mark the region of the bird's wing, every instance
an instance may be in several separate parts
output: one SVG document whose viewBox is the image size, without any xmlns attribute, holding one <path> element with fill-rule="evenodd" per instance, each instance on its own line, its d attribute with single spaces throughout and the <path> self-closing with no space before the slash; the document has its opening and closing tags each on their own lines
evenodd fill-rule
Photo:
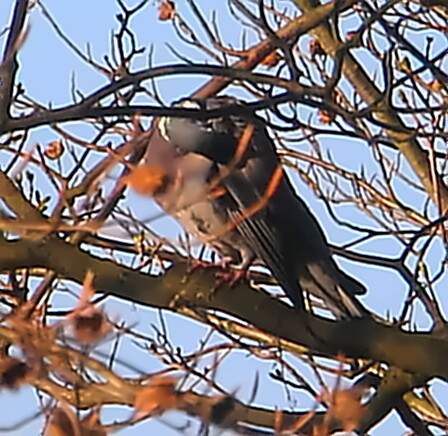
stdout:
<svg viewBox="0 0 448 436">
<path fill-rule="evenodd" d="M 282 171 L 278 180 L 276 176 L 278 166 L 273 168 L 272 164 L 273 160 L 263 161 L 263 159 L 253 158 L 253 162 L 247 162 L 243 169 L 233 172 L 223 180 L 223 184 L 238 207 L 237 229 L 256 253 L 270 269 L 281 285 L 295 303 L 303 305 L 302 289 L 322 299 L 330 310 L 338 317 L 361 316 L 363 312 L 358 302 L 352 298 L 353 293 L 349 286 L 357 283 L 339 270 L 333 260 L 318 223 L 301 199 L 296 196 Z M 351 288 L 359 289 L 355 285 Z M 259 189 L 264 186 L 264 190 Z"/>
<path fill-rule="evenodd" d="M 283 239 L 280 234 L 281 230 L 269 224 L 269 212 L 271 208 L 268 202 L 265 206 L 262 198 L 250 179 L 242 172 L 233 172 L 223 179 L 222 183 L 233 201 L 235 207 L 229 207 L 228 212 L 231 223 L 253 250 L 256 255 L 271 271 L 287 294 L 298 307 L 303 308 L 303 295 L 295 271 L 293 259 L 284 257 L 284 248 L 279 246 Z"/>
<path fill-rule="evenodd" d="M 303 307 L 303 296 L 302 289 L 324 300 L 329 309 L 340 317 L 361 315 L 360 305 L 350 297 L 355 293 L 351 289 L 358 289 L 356 282 L 350 279 L 338 269 L 332 258 L 320 226 L 304 203 L 295 193 L 281 166 L 272 141 L 262 126 L 256 126 L 246 154 L 234 168 L 227 167 L 231 163 L 220 165 L 223 176 L 222 182 L 237 208 L 229 208 L 236 229 L 253 249 L 256 254 L 272 272 L 294 303 Z M 239 146 L 234 144 L 241 136 L 228 135 L 227 141 L 223 141 L 222 133 L 218 141 L 236 152 Z M 213 155 L 209 152 L 208 157 L 213 159 Z"/>
</svg>

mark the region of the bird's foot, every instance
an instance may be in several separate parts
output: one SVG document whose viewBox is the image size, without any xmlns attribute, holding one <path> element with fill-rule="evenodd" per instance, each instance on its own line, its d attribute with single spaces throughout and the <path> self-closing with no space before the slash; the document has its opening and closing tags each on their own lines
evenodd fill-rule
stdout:
<svg viewBox="0 0 448 436">
<path fill-rule="evenodd" d="M 230 288 L 236 286 L 239 282 L 243 282 L 247 280 L 248 270 L 237 270 L 239 271 L 217 272 L 216 275 L 215 290 L 219 289 L 222 286 L 227 284 Z"/>
<path fill-rule="evenodd" d="M 223 270 L 227 270 L 229 265 L 228 260 L 224 259 L 222 259 L 216 262 L 208 262 L 200 260 L 195 260 L 195 262 L 189 267 L 187 272 L 190 274 L 199 269 L 214 268 L 218 268 Z"/>
<path fill-rule="evenodd" d="M 222 286 L 226 285 L 232 288 L 241 282 L 246 282 L 248 279 L 250 262 L 245 263 L 241 269 L 235 270 L 229 268 L 230 261 L 224 258 L 216 262 L 207 262 L 199 260 L 196 260 L 194 264 L 188 269 L 188 273 L 190 274 L 199 269 L 206 268 L 213 268 L 217 270 L 215 273 L 216 280 L 211 293 L 217 292 Z"/>
</svg>

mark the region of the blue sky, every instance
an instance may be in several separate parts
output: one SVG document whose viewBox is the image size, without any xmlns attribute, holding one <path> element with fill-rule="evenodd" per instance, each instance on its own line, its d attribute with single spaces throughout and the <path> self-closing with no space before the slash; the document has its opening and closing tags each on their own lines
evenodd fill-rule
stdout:
<svg viewBox="0 0 448 436">
<path fill-rule="evenodd" d="M 86 95 L 108 82 L 106 78 L 81 61 L 57 36 L 37 6 L 29 15 L 29 34 L 20 54 L 20 79 L 29 95 L 39 102 L 50 103 L 55 107 L 67 104 L 71 101 L 71 82 Z M 103 55 L 109 52 L 111 33 L 116 27 L 117 6 L 113 0 L 88 1 L 84 0 L 45 0 L 44 3 L 65 33 L 83 52 L 89 43 L 94 58 L 101 63 Z M 154 66 L 177 62 L 168 48 L 169 42 L 186 56 L 205 62 L 205 56 L 197 50 L 180 43 L 169 23 L 158 20 L 156 2 L 150 2 L 134 20 L 133 25 L 140 45 L 148 49 L 134 68 L 144 68 L 149 49 L 152 45 Z M 375 269 L 341 260 L 343 266 L 374 289 L 365 299 L 367 305 L 382 314 L 399 312 L 406 289 L 396 274 L 379 268 Z M 257 370 L 261 376 L 272 369 L 272 363 L 257 360 L 242 351 L 226 359 L 217 374 L 217 380 L 244 401 L 249 399 Z M 0 410 L 15 410 L 0 419 L 0 428 L 22 420 L 37 411 L 36 394 L 30 389 L 25 387 L 14 393 L 2 392 L 0 396 Z M 159 314 L 154 311 L 111 299 L 106 305 L 107 312 L 112 318 L 124 320 L 141 332 L 151 333 L 154 325 L 160 325 Z M 335 152 L 336 161 L 344 166 L 361 168 L 371 158 L 371 151 L 359 141 L 348 139 L 323 138 L 323 146 Z M 207 330 L 201 325 L 172 314 L 165 315 L 171 341 L 186 351 L 194 351 Z M 294 177 L 301 193 L 319 219 L 329 240 L 338 245 L 353 239 L 353 233 L 336 225 L 331 219 L 325 207 L 298 178 Z M 236 47 L 240 47 L 241 37 L 239 26 L 229 13 L 224 0 L 215 1 L 197 0 L 198 4 L 206 17 L 211 18 L 211 9 L 215 10 L 222 33 L 222 39 Z M 160 94 L 167 103 L 189 94 L 208 79 L 201 77 L 176 77 L 157 81 Z M 264 377 L 260 382 L 256 403 L 279 408 L 288 406 L 282 386 Z M 136 435 L 145 432 L 170 436 L 179 434 L 160 422 L 183 423 L 187 419 L 174 414 L 121 431 L 123 435 Z M 128 361 L 146 373 L 161 367 L 155 358 L 138 350 L 128 341 L 123 341 L 121 351 Z M 152 202 L 131 193 L 126 203 L 140 217 L 145 218 L 155 215 L 158 210 Z M 398 244 L 377 240 L 361 246 L 364 252 L 398 255 Z M 37 143 L 45 144 L 58 138 L 55 133 L 46 128 L 35 128 L 28 141 L 27 147 L 30 152 Z M 396 417 L 392 415 L 383 426 L 372 433 L 373 436 L 402 434 L 403 428 Z M 165 218 L 153 223 L 161 234 L 174 239 L 180 230 L 174 222 Z M 4 28 L 8 22 L 13 0 L 3 0 L 0 6 L 0 29 Z M 343 219 L 358 219 L 361 224 L 369 223 L 361 214 L 348 207 L 339 207 L 338 211 Z M 38 418 L 13 434 L 36 435 L 42 423 Z M 314 406 L 306 396 L 294 391 L 294 398 L 301 409 Z M 119 412 L 114 408 L 103 414 L 108 422 L 119 416 L 126 417 L 130 410 Z M 69 128 L 89 138 L 93 131 L 74 122 Z M 182 16 L 188 20 L 193 17 L 185 3 L 179 1 L 178 8 Z M 76 301 L 63 293 L 55 301 L 66 307 Z M 306 375 L 312 373 L 304 365 L 297 363 Z M 113 341 L 109 341 L 100 348 L 107 352 Z M 410 203 L 419 203 L 419 198 L 409 198 Z M 372 64 L 369 68 L 373 73 L 379 66 Z M 8 158 L 6 154 L 0 154 L 0 162 Z M 216 335 L 213 340 L 218 343 L 224 340 Z M 105 230 L 109 234 L 114 235 L 114 228 Z M 248 41 L 253 41 L 253 35 L 248 35 Z M 190 429 L 186 434 L 196 434 Z M 438 383 L 436 389 L 443 390 Z M 375 171 L 371 166 L 367 171 Z M 113 171 L 110 176 L 113 182 Z M 130 5 L 137 3 L 128 1 Z"/>
</svg>

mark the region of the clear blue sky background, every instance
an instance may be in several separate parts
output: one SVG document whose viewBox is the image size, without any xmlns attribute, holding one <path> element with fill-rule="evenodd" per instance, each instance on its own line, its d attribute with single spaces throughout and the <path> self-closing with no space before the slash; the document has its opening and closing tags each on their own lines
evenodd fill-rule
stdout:
<svg viewBox="0 0 448 436">
<path fill-rule="evenodd" d="M 85 95 L 106 83 L 106 78 L 82 62 L 57 36 L 36 6 L 29 16 L 30 31 L 26 42 L 20 52 L 20 79 L 29 95 L 39 102 L 50 103 L 55 107 L 69 103 L 71 99 L 71 78 Z M 104 54 L 108 53 L 112 30 L 118 26 L 115 19 L 118 9 L 113 0 L 43 0 L 45 4 L 68 37 L 83 50 L 89 42 L 94 58 L 101 62 Z M 261 362 L 240 352 L 226 359 L 218 371 L 217 380 L 244 401 L 249 399 L 257 370 L 262 375 L 255 403 L 278 408 L 288 406 L 282 386 L 269 380 L 266 374 L 272 367 L 271 363 Z M 140 46 L 154 47 L 154 65 L 172 63 L 175 59 L 167 47 L 167 41 L 185 55 L 199 61 L 205 59 L 203 54 L 179 42 L 169 23 L 157 20 L 157 6 L 149 3 L 135 19 L 132 27 L 136 32 Z M 406 289 L 397 276 L 389 271 L 341 261 L 345 268 L 365 282 L 371 290 L 365 300 L 369 307 L 382 314 L 399 312 Z M 3 391 L 0 395 L 0 428 L 19 422 L 37 411 L 36 393 L 30 388 L 24 387 L 13 393 Z M 150 334 L 154 325 L 160 325 L 157 312 L 110 299 L 106 305 L 108 314 L 116 319 L 123 319 L 139 331 Z M 171 341 L 186 351 L 194 351 L 207 330 L 202 326 L 175 315 L 166 314 Z M 198 0 L 198 4 L 206 17 L 210 17 L 212 9 L 216 11 L 224 42 L 240 47 L 240 27 L 229 14 L 225 0 L 210 1 Z M 353 239 L 353 234 L 336 226 L 329 216 L 324 206 L 299 180 L 295 180 L 302 194 L 321 222 L 330 241 L 341 244 Z M 359 167 L 370 159 L 370 150 L 359 142 L 352 140 L 337 140 L 333 138 L 323 145 L 338 149 L 337 163 L 353 167 L 354 161 Z M 158 81 L 160 95 L 168 102 L 189 94 L 205 81 L 205 77 L 189 78 L 177 77 Z M 142 434 L 178 435 L 163 422 L 185 424 L 187 417 L 168 414 L 160 419 L 156 419 L 119 432 L 126 436 Z M 120 357 L 140 369 L 142 373 L 154 371 L 162 366 L 148 354 L 138 350 L 125 340 L 121 345 Z M 127 204 L 142 218 L 153 216 L 158 210 L 149 199 L 144 200 L 131 193 Z M 29 151 L 38 143 L 45 144 L 57 138 L 56 134 L 45 128 L 33 129 L 27 145 Z M 398 255 L 398 245 L 389 242 L 378 241 L 363 245 L 364 252 Z M 373 432 L 373 436 L 402 434 L 404 430 L 396 417 L 391 415 L 387 422 Z M 156 221 L 155 226 L 163 235 L 174 238 L 179 231 L 178 225 L 167 219 Z M 8 24 L 13 0 L 3 0 L 0 5 L 0 29 Z M 13 433 L 20 435 L 36 435 L 41 427 L 42 419 L 37 419 Z M 299 392 L 292 392 L 297 406 L 301 410 L 314 406 L 305 395 Z M 344 219 L 358 219 L 358 223 L 365 224 L 365 219 L 351 209 L 341 207 L 338 211 Z M 104 414 L 107 422 L 127 416 L 131 410 L 119 411 L 114 409 Z M 75 304 L 75 299 L 63 295 L 57 299 L 65 308 Z M 185 4 L 178 0 L 178 9 L 188 21 L 192 16 Z M 136 64 L 133 68 L 143 68 L 147 59 L 143 55 L 140 65 Z M 85 139 L 91 138 L 91 131 L 84 129 Z M 9 157 L 5 154 L 0 154 L 2 164 Z M 79 125 L 72 125 L 72 131 L 80 132 Z M 187 430 L 185 434 L 195 434 L 195 427 Z M 303 374 L 312 376 L 310 370 L 304 367 Z M 100 348 L 107 353 L 110 342 Z M 129 373 L 128 369 L 117 366 L 117 370 Z M 373 64 L 368 68 L 372 73 L 378 66 Z M 113 235 L 115 229 L 107 229 L 106 233 Z M 441 393 L 447 393 L 443 387 L 437 386 Z M 216 336 L 213 340 L 217 343 L 223 340 Z M 128 0 L 129 5 L 137 4 Z"/>
</svg>

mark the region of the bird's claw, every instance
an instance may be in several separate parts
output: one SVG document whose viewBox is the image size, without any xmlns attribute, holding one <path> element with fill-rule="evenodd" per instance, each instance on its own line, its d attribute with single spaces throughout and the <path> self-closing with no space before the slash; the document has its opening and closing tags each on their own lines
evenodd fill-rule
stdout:
<svg viewBox="0 0 448 436">
<path fill-rule="evenodd" d="M 227 284 L 231 288 L 235 286 L 239 283 L 247 280 L 247 273 L 248 273 L 247 269 L 243 269 L 237 271 L 219 272 L 215 273 L 217 278 L 213 290 L 216 291 L 221 287 Z"/>
<path fill-rule="evenodd" d="M 248 278 L 248 271 L 249 263 L 243 266 L 243 268 L 238 270 L 229 270 L 229 262 L 227 259 L 223 259 L 217 262 L 207 262 L 199 260 L 195 261 L 195 263 L 188 268 L 188 275 L 199 269 L 204 268 L 210 268 L 219 269 L 215 273 L 216 280 L 214 285 L 211 290 L 212 294 L 219 290 L 222 286 L 226 285 L 232 288 L 240 282 L 245 282 Z"/>
<path fill-rule="evenodd" d="M 208 262 L 200 260 L 195 260 L 195 262 L 188 268 L 187 273 L 190 274 L 194 272 L 199 269 L 216 268 L 223 269 L 221 270 L 226 270 L 228 267 L 228 261 L 224 259 L 221 260 L 217 262 Z"/>
</svg>

